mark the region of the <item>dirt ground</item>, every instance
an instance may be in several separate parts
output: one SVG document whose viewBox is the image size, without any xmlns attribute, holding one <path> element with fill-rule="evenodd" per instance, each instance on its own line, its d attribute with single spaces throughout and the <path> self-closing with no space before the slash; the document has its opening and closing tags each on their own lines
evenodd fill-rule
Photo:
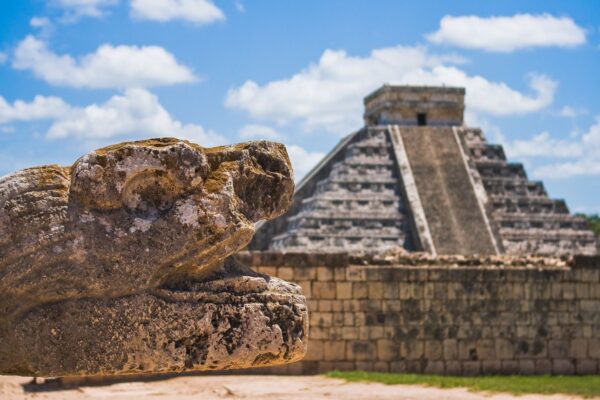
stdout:
<svg viewBox="0 0 600 400">
<path fill-rule="evenodd" d="M 0 376 L 0 399 L 62 399 L 66 400 L 77 399 L 133 399 L 138 400 L 150 398 L 175 400 L 196 399 L 208 400 L 219 399 L 279 399 L 292 400 L 337 399 L 352 400 L 356 399 L 399 400 L 405 399 L 434 400 L 473 400 L 477 399 L 498 400 L 518 399 L 523 400 L 543 399 L 552 400 L 581 399 L 579 397 L 563 395 L 544 396 L 538 395 L 515 396 L 507 394 L 472 393 L 464 389 L 440 389 L 409 385 L 386 385 L 374 383 L 348 383 L 342 380 L 327 378 L 320 376 L 268 376 L 244 375 L 240 376 L 228 375 L 226 376 L 187 376 L 155 381 L 118 383 L 105 386 L 80 386 L 65 390 L 50 383 L 46 384 L 30 385 L 31 379 L 16 377 Z"/>
</svg>

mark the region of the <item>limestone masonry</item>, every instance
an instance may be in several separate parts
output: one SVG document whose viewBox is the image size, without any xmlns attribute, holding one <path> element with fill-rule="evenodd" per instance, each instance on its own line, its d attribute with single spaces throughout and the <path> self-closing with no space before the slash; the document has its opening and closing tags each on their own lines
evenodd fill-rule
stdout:
<svg viewBox="0 0 600 400">
<path fill-rule="evenodd" d="M 299 361 L 306 351 L 308 320 L 305 300 L 298 286 L 251 270 L 228 257 L 248 244 L 254 232 L 254 222 L 282 215 L 290 204 L 294 186 L 290 164 L 284 145 L 268 142 L 253 142 L 207 149 L 179 139 L 167 138 L 124 143 L 93 151 L 66 168 L 55 165 L 26 169 L 0 179 L 0 373 L 36 376 L 95 375 L 245 368 Z"/>
<path fill-rule="evenodd" d="M 267 371 L 279 373 L 315 373 L 333 370 L 363 370 L 393 372 L 433 373 L 460 375 L 501 374 L 600 374 L 600 256 L 579 256 L 569 259 L 510 256 L 434 256 L 423 254 L 379 254 L 375 256 L 351 256 L 341 253 L 312 253 L 245 252 L 236 256 L 239 260 L 252 266 L 259 271 L 298 283 L 307 297 L 310 314 L 310 336 L 307 355 L 303 361 L 282 367 L 268 367 Z"/>
<path fill-rule="evenodd" d="M 597 254 L 596 240 L 583 218 L 571 215 L 564 201 L 549 199 L 542 183 L 528 179 L 522 164 L 507 161 L 501 146 L 488 144 L 481 130 L 463 126 L 464 98 L 465 92 L 462 88 L 393 86 L 386 85 L 365 98 L 365 127 L 343 139 L 297 186 L 293 204 L 284 216 L 261 225 L 250 247 L 256 250 L 319 251 L 380 251 L 387 248 L 401 247 L 408 251 L 425 251 L 431 254 L 542 254 L 551 255 L 574 254 Z"/>
</svg>

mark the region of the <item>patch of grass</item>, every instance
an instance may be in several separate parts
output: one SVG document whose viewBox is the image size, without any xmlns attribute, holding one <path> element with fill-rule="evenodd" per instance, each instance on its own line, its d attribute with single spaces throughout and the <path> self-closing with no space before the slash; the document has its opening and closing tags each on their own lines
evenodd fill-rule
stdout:
<svg viewBox="0 0 600 400">
<path fill-rule="evenodd" d="M 376 382 L 386 384 L 408 384 L 430 386 L 441 388 L 453 388 L 462 387 L 471 391 L 504 392 L 515 394 L 565 394 L 578 395 L 584 397 L 591 397 L 600 396 L 600 375 L 576 376 L 551 376 L 547 375 L 535 376 L 493 376 L 467 377 L 432 375 L 403 374 L 356 371 L 343 372 L 339 371 L 333 371 L 325 374 L 327 377 L 343 379 L 352 382 L 362 381 L 367 382 Z"/>
</svg>

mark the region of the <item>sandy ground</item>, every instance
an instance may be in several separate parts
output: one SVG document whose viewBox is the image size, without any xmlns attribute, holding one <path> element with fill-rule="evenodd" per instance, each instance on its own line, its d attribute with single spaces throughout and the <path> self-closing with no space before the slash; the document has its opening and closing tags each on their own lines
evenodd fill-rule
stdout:
<svg viewBox="0 0 600 400">
<path fill-rule="evenodd" d="M 0 399 L 116 399 L 171 399 L 175 400 L 194 399 L 210 400 L 217 399 L 283 399 L 288 400 L 343 399 L 347 400 L 364 399 L 472 400 L 476 399 L 503 400 L 515 399 L 524 400 L 542 399 L 553 400 L 581 399 L 575 396 L 559 395 L 548 396 L 530 395 L 517 397 L 507 394 L 471 393 L 464 389 L 440 389 L 409 385 L 387 385 L 372 383 L 348 383 L 342 380 L 326 378 L 321 376 L 258 376 L 247 375 L 237 376 L 187 376 L 157 381 L 119 383 L 106 386 L 82 386 L 64 390 L 60 390 L 51 384 L 27 385 L 31 380 L 27 378 L 0 376 Z"/>
</svg>

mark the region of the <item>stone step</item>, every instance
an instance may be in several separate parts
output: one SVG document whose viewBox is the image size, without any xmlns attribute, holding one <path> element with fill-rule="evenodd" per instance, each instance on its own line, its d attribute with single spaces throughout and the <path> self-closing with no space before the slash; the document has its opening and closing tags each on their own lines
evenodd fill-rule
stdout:
<svg viewBox="0 0 600 400">
<path fill-rule="evenodd" d="M 497 254 L 497 250 L 489 224 L 480 206 L 455 133 L 451 127 L 425 127 L 401 127 L 393 132 L 399 132 L 405 149 L 435 248 L 437 254 Z"/>
</svg>

